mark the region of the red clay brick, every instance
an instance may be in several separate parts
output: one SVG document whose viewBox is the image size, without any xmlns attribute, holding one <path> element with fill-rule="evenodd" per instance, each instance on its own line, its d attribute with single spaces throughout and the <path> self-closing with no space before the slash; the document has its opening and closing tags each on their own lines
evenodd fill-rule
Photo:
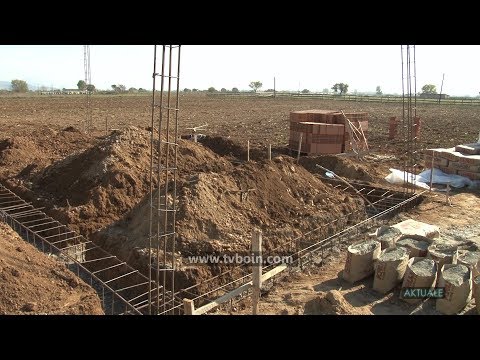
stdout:
<svg viewBox="0 0 480 360">
<path fill-rule="evenodd" d="M 472 155 L 479 155 L 480 153 L 480 144 L 467 144 L 463 145 L 457 145 L 454 150 L 463 154 Z"/>
<path fill-rule="evenodd" d="M 449 160 L 438 156 L 436 156 L 434 160 L 434 165 L 447 166 L 449 166 Z M 428 155 L 424 155 L 425 166 L 429 168 L 430 168 L 432 159 L 432 156 Z"/>
<path fill-rule="evenodd" d="M 438 168 L 445 173 L 450 174 L 455 174 L 455 175 L 457 174 L 457 170 L 447 167 L 441 166 L 437 166 L 437 168 Z"/>
</svg>

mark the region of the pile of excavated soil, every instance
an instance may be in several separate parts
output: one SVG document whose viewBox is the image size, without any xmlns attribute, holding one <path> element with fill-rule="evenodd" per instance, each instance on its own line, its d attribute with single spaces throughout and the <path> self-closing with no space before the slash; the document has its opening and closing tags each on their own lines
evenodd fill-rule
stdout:
<svg viewBox="0 0 480 360">
<path fill-rule="evenodd" d="M 277 249 L 291 239 L 341 217 L 331 229 L 323 229 L 317 233 L 319 238 L 366 218 L 363 200 L 344 193 L 323 182 L 291 158 L 279 156 L 270 161 L 252 162 L 234 165 L 226 156 L 221 156 L 201 144 L 186 140 L 180 140 L 178 149 L 177 206 L 177 240 L 176 249 L 180 258 L 184 256 L 244 251 L 249 249 L 253 227 L 258 227 L 263 230 L 263 247 L 265 251 Z M 35 205 L 47 207 L 45 211 L 74 230 L 87 235 L 106 249 L 143 271 L 148 267 L 148 261 L 149 205 L 150 132 L 142 128 L 131 127 L 121 131 L 115 131 L 108 136 L 97 140 L 94 145 L 81 152 L 72 154 L 34 174 L 15 189 L 28 201 L 33 201 Z M 193 271 L 207 277 L 225 269 L 194 266 Z M 77 132 L 63 131 L 62 133 L 79 136 Z M 184 267 L 191 269 L 190 263 Z"/>
<path fill-rule="evenodd" d="M 19 237 L 12 229 L 5 224 L 0 222 L 0 314 L 103 314 L 100 300 L 94 290 L 70 271 L 62 264 L 42 253 Z"/>
<path fill-rule="evenodd" d="M 31 186 L 25 185 L 17 189 L 26 200 L 39 200 L 42 206 L 46 206 L 49 213 L 61 222 L 69 224 L 72 229 L 86 234 L 90 234 L 118 220 L 136 205 L 149 191 L 150 141 L 150 132 L 133 126 L 123 131 L 114 131 L 108 137 L 98 140 L 96 144 L 79 153 L 74 153 L 50 165 L 29 178 Z M 231 164 L 212 153 L 204 150 L 202 146 L 188 141 L 181 141 L 178 154 L 180 174 L 195 174 L 202 171 L 213 171 L 234 168 Z M 63 133 L 78 135 L 74 132 Z"/>
<path fill-rule="evenodd" d="M 376 240 L 367 240 L 360 243 L 351 246 L 350 248 L 355 254 L 362 255 L 366 254 L 372 251 L 377 247 L 378 243 Z"/>
<path fill-rule="evenodd" d="M 333 155 L 324 155 L 320 156 L 301 157 L 299 163 L 306 168 L 310 172 L 319 174 L 323 176 L 325 175 L 325 171 L 315 166 L 318 164 L 340 176 L 352 180 L 357 180 L 369 182 L 374 182 L 375 178 L 378 174 L 373 165 L 365 163 L 360 165 L 347 158 Z"/>
<path fill-rule="evenodd" d="M 177 240 L 176 249 L 184 259 L 183 268 L 191 270 L 191 264 L 186 262 L 185 256 L 245 252 L 250 248 L 252 228 L 257 227 L 263 230 L 263 251 L 273 251 L 295 237 L 352 212 L 347 220 L 337 222 L 337 227 L 318 232 L 319 238 L 326 235 L 328 231 L 336 231 L 365 217 L 364 205 L 361 199 L 355 199 L 325 184 L 289 158 L 278 157 L 271 162 L 247 163 L 219 172 L 201 172 L 192 180 L 181 179 L 177 185 L 178 202 L 177 225 Z M 149 232 L 149 199 L 145 198 L 141 203 L 130 211 L 122 221 L 94 235 L 94 239 L 102 246 L 141 269 L 146 269 L 147 259 L 143 256 Z M 204 265 L 198 272 L 207 277 L 212 276 L 225 269 L 218 267 L 207 269 Z"/>
<path fill-rule="evenodd" d="M 327 292 L 321 292 L 318 297 L 314 300 L 312 304 L 308 304 L 305 309 L 305 314 L 314 315 L 372 315 L 372 312 L 368 309 L 364 307 L 361 308 L 352 306 L 343 296 L 340 291 L 336 290 L 331 290 Z"/>
<path fill-rule="evenodd" d="M 416 275 L 421 276 L 431 276 L 435 274 L 435 264 L 434 260 L 426 258 L 425 258 L 416 262 L 410 266 L 411 269 Z"/>
<path fill-rule="evenodd" d="M 456 286 L 460 286 L 463 283 L 469 279 L 469 273 L 470 271 L 467 266 L 459 264 L 449 268 L 442 272 L 442 275 L 445 280 L 452 284 Z"/>
<path fill-rule="evenodd" d="M 96 141 L 96 140 L 70 128 L 59 131 L 54 130 L 47 127 L 41 127 L 35 131 L 35 135 L 27 134 L 4 139 L 0 141 L 0 178 L 5 178 L 15 176 L 22 178 L 28 177 L 57 160 L 62 158 L 70 154 L 78 152 Z"/>
</svg>

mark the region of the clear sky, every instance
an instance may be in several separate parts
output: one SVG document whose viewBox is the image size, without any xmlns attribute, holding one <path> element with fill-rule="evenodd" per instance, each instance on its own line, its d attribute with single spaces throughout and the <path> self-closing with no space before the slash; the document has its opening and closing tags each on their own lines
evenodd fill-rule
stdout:
<svg viewBox="0 0 480 360">
<path fill-rule="evenodd" d="M 206 89 L 212 85 L 218 90 L 223 87 L 229 90 L 233 87 L 246 90 L 250 81 L 261 80 L 264 89 L 273 88 L 273 77 L 276 77 L 277 89 L 298 91 L 306 88 L 312 91 L 321 91 L 325 88 L 331 88 L 334 83 L 343 82 L 349 84 L 349 93 L 374 91 L 379 85 L 384 93 L 401 93 L 401 58 L 399 45 L 226 45 L 182 45 L 180 88 L 191 88 Z M 0 81 L 10 81 L 15 78 L 26 80 L 30 85 L 60 88 L 76 88 L 76 82 L 84 78 L 83 45 L 29 46 L 0 45 Z M 477 96 L 480 91 L 480 45 L 416 45 L 417 74 L 417 91 L 425 84 L 435 84 L 439 92 L 443 73 L 445 77 L 443 93 L 456 96 Z M 98 89 L 110 89 L 111 84 L 123 84 L 127 87 L 152 89 L 153 46 L 91 45 L 91 70 L 92 82 Z"/>
</svg>

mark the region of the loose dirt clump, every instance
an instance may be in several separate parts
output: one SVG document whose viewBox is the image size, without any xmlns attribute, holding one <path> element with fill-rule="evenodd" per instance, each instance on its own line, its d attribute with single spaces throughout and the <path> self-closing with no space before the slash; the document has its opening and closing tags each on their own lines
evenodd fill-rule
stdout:
<svg viewBox="0 0 480 360">
<path fill-rule="evenodd" d="M 19 237 L 13 230 L 3 223 L 0 223 L 0 314 L 103 314 L 100 300 L 94 290 L 75 275 L 62 264 L 42 253 Z"/>
<path fill-rule="evenodd" d="M 372 312 L 366 308 L 360 308 L 352 306 L 343 296 L 339 290 L 331 290 L 327 292 L 321 292 L 316 299 L 313 300 L 306 304 L 304 314 L 309 315 L 372 315 Z"/>
<path fill-rule="evenodd" d="M 330 170 L 336 174 L 347 179 L 364 181 L 369 182 L 375 182 L 376 171 L 368 168 L 368 163 L 362 164 L 354 163 L 352 160 L 338 156 L 332 155 L 324 155 L 320 156 L 315 156 L 301 157 L 299 163 L 312 173 L 317 174 L 325 175 L 325 171 L 315 166 L 318 164 Z"/>
</svg>

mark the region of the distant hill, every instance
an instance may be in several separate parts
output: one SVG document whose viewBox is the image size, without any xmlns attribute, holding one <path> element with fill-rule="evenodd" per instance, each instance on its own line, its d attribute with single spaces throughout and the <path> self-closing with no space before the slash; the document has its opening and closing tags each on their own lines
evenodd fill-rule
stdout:
<svg viewBox="0 0 480 360">
<path fill-rule="evenodd" d="M 11 84 L 11 82 L 9 81 L 0 81 L 0 90 L 10 90 Z"/>
</svg>

